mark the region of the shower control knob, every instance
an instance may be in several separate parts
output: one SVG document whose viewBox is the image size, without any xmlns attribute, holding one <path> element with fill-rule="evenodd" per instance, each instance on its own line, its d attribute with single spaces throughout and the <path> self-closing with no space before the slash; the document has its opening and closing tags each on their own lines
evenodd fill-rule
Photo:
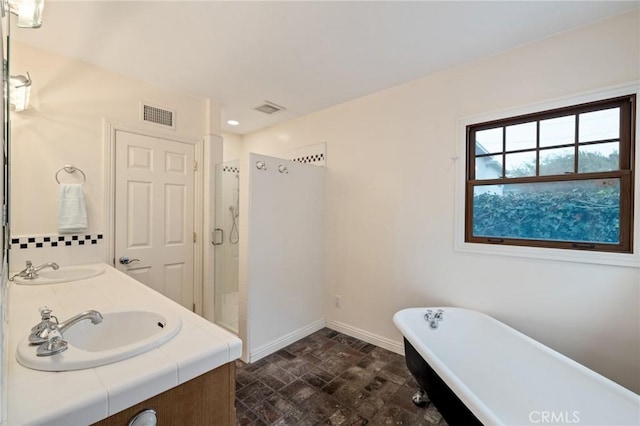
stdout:
<svg viewBox="0 0 640 426">
<path fill-rule="evenodd" d="M 137 259 L 129 259 L 128 257 L 124 256 L 123 256 L 119 258 L 119 260 L 120 264 L 127 265 L 128 265 L 134 262 L 138 262 L 141 260 Z"/>
</svg>

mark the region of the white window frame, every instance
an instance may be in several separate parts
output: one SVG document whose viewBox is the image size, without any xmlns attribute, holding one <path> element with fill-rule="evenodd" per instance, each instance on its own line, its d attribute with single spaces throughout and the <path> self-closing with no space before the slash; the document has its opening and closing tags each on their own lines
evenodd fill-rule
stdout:
<svg viewBox="0 0 640 426">
<path fill-rule="evenodd" d="M 469 125 L 576 105 L 636 93 L 640 100 L 640 82 L 636 81 L 616 86 L 569 96 L 539 103 L 501 111 L 461 118 L 457 123 L 456 152 L 455 158 L 456 162 L 454 245 L 455 250 L 461 252 L 491 255 L 511 256 L 527 258 L 609 265 L 640 268 L 640 125 L 640 107 L 636 106 L 636 138 L 634 158 L 635 173 L 634 180 L 634 224 L 633 253 L 614 253 L 537 247 L 494 245 L 465 242 L 465 196 L 466 174 L 466 130 Z"/>
</svg>

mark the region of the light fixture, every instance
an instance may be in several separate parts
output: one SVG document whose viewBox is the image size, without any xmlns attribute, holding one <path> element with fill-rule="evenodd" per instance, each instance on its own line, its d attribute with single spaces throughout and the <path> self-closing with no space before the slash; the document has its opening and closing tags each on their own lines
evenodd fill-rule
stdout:
<svg viewBox="0 0 640 426">
<path fill-rule="evenodd" d="M 15 111 L 18 112 L 22 111 L 28 108 L 31 88 L 32 81 L 28 72 L 27 71 L 27 76 L 20 75 L 14 76 L 10 76 L 9 81 L 9 86 L 10 104 L 15 106 Z"/>
<path fill-rule="evenodd" d="M 17 25 L 20 28 L 40 28 L 42 24 L 42 17 L 44 5 L 44 0 L 2 0 L 3 17 L 6 10 L 18 16 Z"/>
<path fill-rule="evenodd" d="M 239 121 L 235 120 L 227 120 L 227 124 L 231 125 L 232 126 L 236 126 L 240 124 Z"/>
</svg>

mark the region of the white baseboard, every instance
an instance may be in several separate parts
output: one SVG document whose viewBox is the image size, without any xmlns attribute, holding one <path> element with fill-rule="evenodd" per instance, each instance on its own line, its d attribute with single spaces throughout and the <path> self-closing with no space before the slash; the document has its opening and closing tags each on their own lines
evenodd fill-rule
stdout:
<svg viewBox="0 0 640 426">
<path fill-rule="evenodd" d="M 404 346 L 402 342 L 397 342 L 352 326 L 336 321 L 326 320 L 325 324 L 328 328 L 359 339 L 366 342 L 404 356 Z"/>
<path fill-rule="evenodd" d="M 249 359 L 247 362 L 252 363 L 281 349 L 325 327 L 325 321 L 324 318 L 307 325 L 284 336 L 266 344 L 252 351 L 249 355 Z"/>
<path fill-rule="evenodd" d="M 401 355 L 404 355 L 404 346 L 402 342 L 397 342 L 355 327 L 336 321 L 332 321 L 321 319 L 262 346 L 252 351 L 249 355 L 248 360 L 242 359 L 246 362 L 253 363 L 309 335 L 326 327 L 344 334 L 350 336 Z"/>
</svg>

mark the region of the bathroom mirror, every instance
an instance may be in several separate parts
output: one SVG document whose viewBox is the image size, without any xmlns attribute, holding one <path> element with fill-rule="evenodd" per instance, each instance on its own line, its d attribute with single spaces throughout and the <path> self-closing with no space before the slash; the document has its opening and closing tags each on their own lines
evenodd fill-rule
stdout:
<svg viewBox="0 0 640 426">
<path fill-rule="evenodd" d="M 2 16 L 0 24 L 0 52 L 3 64 L 2 71 L 3 91 L 2 102 L 0 102 L 0 115 L 2 119 L 2 129 L 0 136 L 2 143 L 2 171 L 0 175 L 0 186 L 2 193 L 0 202 L 0 239 L 2 246 L 0 253 L 0 364 L 2 368 L 0 372 L 0 393 L 1 397 L 0 406 L 0 421 L 4 420 L 6 416 L 7 399 L 6 384 L 6 374 L 4 370 L 7 344 L 4 331 L 6 319 L 8 264 L 8 234 L 7 213 L 6 209 L 8 204 L 7 167 L 9 124 L 9 96 L 7 92 L 8 70 L 9 65 L 8 50 L 9 30 L 8 17 Z"/>
<path fill-rule="evenodd" d="M 207 243 L 210 217 L 204 214 L 204 205 L 214 200 L 204 196 L 212 184 L 205 177 L 209 170 L 205 162 L 215 164 L 222 158 L 222 140 L 219 136 L 220 106 L 211 100 L 169 87 L 153 84 L 136 77 L 61 51 L 101 51 L 109 32 L 99 34 L 84 21 L 71 18 L 76 9 L 90 9 L 98 22 L 106 22 L 100 13 L 109 2 L 82 4 L 75 2 L 55 2 L 48 6 L 43 27 L 37 30 L 23 30 L 12 24 L 11 53 L 11 74 L 29 75 L 32 80 L 29 108 L 19 112 L 12 111 L 10 176 L 12 197 L 10 212 L 9 270 L 23 270 L 28 259 L 35 265 L 55 262 L 62 266 L 106 262 L 171 298 L 196 313 L 213 317 L 212 300 L 203 290 L 213 272 L 213 246 Z M 144 169 L 186 176 L 184 184 L 174 182 L 165 198 L 176 220 L 168 221 L 173 227 L 156 226 L 162 209 L 143 202 L 135 204 L 145 196 L 122 197 L 128 178 L 125 154 L 132 145 L 148 147 L 135 150 L 136 167 L 143 169 L 151 156 L 155 165 L 168 160 L 167 166 Z M 78 233 L 61 232 L 58 217 L 58 196 L 62 184 L 81 184 L 86 207 L 86 230 Z M 144 213 L 130 216 L 146 221 L 138 229 L 151 229 L 154 235 L 137 233 L 144 242 L 127 243 L 125 232 L 129 205 L 148 209 Z M 162 249 L 149 243 L 163 241 L 159 232 L 171 233 L 171 263 L 185 267 L 159 268 L 157 250 Z M 113 13 L 123 14 L 130 24 L 137 21 L 115 5 Z M 126 252 L 130 247 L 147 248 L 149 252 L 133 254 Z M 74 42 L 54 38 L 51 34 L 73 35 Z M 122 256 L 140 260 L 131 266 L 120 261 Z M 184 201 L 185 209 L 176 208 L 175 196 Z M 65 49 L 57 49 L 44 42 L 54 40 Z M 155 173 L 154 183 L 163 178 Z M 77 34 L 87 35 L 78 40 Z"/>
</svg>

